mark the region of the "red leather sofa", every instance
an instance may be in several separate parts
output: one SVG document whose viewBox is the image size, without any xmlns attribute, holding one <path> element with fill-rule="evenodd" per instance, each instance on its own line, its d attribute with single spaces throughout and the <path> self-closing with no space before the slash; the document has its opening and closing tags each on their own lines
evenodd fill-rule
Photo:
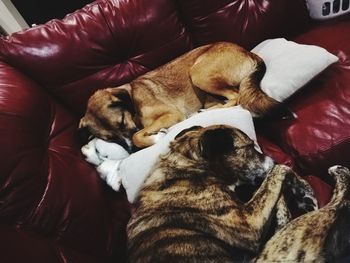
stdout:
<svg viewBox="0 0 350 263">
<path fill-rule="evenodd" d="M 84 161 L 76 134 L 77 124 L 85 109 L 87 100 L 94 91 L 100 88 L 123 84 L 199 45 L 217 41 L 232 41 L 249 49 L 267 38 L 283 37 L 302 43 L 319 45 L 338 56 L 340 60 L 321 74 L 288 101 L 288 105 L 299 117 L 294 120 L 271 121 L 258 125 L 257 130 L 264 151 L 278 161 L 292 166 L 310 181 L 322 206 L 328 201 L 332 188 L 332 182 L 327 175 L 327 167 L 336 164 L 350 165 L 350 16 L 325 22 L 310 21 L 304 0 L 109 0 L 99 0 L 92 3 L 61 20 L 54 20 L 0 40 L 0 262 L 75 262 L 125 262 L 126 238 L 125 227 L 130 216 L 130 207 L 123 192 L 117 193 L 111 190 L 98 176 L 94 168 Z"/>
</svg>

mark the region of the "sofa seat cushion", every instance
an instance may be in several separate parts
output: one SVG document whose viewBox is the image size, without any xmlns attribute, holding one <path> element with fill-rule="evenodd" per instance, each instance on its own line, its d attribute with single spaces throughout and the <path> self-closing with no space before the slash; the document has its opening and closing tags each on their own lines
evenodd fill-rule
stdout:
<svg viewBox="0 0 350 263">
<path fill-rule="evenodd" d="M 48 238 L 31 231 L 26 231 L 3 225 L 0 225 L 0 233 L 1 231 L 0 241 L 2 248 L 0 256 L 0 262 L 7 262 L 15 263 L 20 262 L 48 262 L 53 263 L 72 262 L 76 263 L 80 262 L 89 263 L 95 263 L 108 262 L 108 259 L 104 257 L 96 257 L 63 245 L 56 241 L 55 238 Z"/>
<path fill-rule="evenodd" d="M 290 121 L 284 121 L 269 123 L 260 128 L 260 132 L 268 134 L 283 150 L 291 155 L 297 164 L 306 174 L 311 173 L 328 178 L 327 173 L 328 167 L 337 164 L 341 164 L 346 166 L 350 166 L 350 88 L 350 21 L 343 21 L 341 22 L 331 22 L 318 25 L 308 32 L 297 37 L 293 40 L 299 43 L 317 45 L 323 47 L 339 57 L 339 61 L 332 65 L 312 81 L 298 93 L 291 97 L 288 104 L 293 111 L 297 114 L 298 118 Z"/>
<path fill-rule="evenodd" d="M 93 167 L 87 164 L 81 154 L 76 138 L 77 119 L 74 118 L 56 102 L 38 85 L 8 65 L 0 62 L 0 144 L 2 148 L 0 154 L 0 224 L 14 227 L 20 230 L 29 230 L 66 246 L 83 252 L 99 258 L 107 258 L 118 255 L 122 257 L 125 253 L 125 227 L 129 217 L 128 204 L 123 194 L 109 191 L 99 179 Z"/>
</svg>

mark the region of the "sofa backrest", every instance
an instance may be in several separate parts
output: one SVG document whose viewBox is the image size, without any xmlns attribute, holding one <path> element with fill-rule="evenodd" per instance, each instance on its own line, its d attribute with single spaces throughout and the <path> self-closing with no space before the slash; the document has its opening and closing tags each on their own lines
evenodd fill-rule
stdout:
<svg viewBox="0 0 350 263">
<path fill-rule="evenodd" d="M 188 30 L 191 34 L 191 38 L 195 45 L 202 45 L 210 42 L 223 41 L 228 41 L 236 43 L 248 49 L 252 48 L 263 40 L 270 38 L 291 35 L 298 31 L 303 30 L 309 21 L 309 20 L 304 0 L 214 0 L 177 0 L 180 12 Z"/>
<path fill-rule="evenodd" d="M 174 58 L 196 46 L 216 41 L 232 41 L 250 48 L 266 38 L 290 34 L 295 28 L 302 29 L 307 19 L 305 6 L 302 0 L 189 0 L 129 0 L 125 1 L 111 0 L 98 0 L 61 20 L 54 20 L 26 31 L 14 34 L 10 37 L 0 41 L 0 59 L 18 69 L 52 93 L 79 116 L 84 112 L 88 97 L 98 88 L 120 85 Z"/>
</svg>

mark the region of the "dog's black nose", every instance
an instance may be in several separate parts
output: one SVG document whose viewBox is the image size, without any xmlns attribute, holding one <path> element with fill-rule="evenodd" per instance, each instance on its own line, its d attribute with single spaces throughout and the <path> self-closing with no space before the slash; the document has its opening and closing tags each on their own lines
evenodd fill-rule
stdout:
<svg viewBox="0 0 350 263">
<path fill-rule="evenodd" d="M 264 179 L 265 178 L 260 177 L 256 177 L 254 180 L 254 184 L 257 186 L 260 186 L 262 183 Z"/>
<path fill-rule="evenodd" d="M 285 105 L 281 103 L 279 105 L 262 116 L 256 117 L 254 119 L 257 123 L 271 120 L 292 120 L 297 118 L 297 115 L 290 109 Z"/>
<path fill-rule="evenodd" d="M 291 120 L 297 118 L 297 115 L 290 109 L 287 106 L 283 105 L 277 108 L 277 116 L 275 117 L 285 120 Z"/>
<path fill-rule="evenodd" d="M 80 144 L 83 145 L 87 144 L 92 135 L 91 132 L 90 132 L 88 127 L 81 127 L 83 128 L 79 128 L 77 132 L 77 138 Z"/>
</svg>

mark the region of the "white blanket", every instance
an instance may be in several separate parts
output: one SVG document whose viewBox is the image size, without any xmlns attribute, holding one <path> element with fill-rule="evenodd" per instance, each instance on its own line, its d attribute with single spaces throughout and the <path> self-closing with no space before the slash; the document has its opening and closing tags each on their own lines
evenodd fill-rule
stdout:
<svg viewBox="0 0 350 263">
<path fill-rule="evenodd" d="M 165 154 L 169 149 L 169 144 L 175 137 L 178 133 L 185 129 L 195 126 L 200 126 L 205 127 L 213 125 L 229 125 L 240 129 L 256 142 L 256 136 L 252 117 L 249 111 L 243 109 L 239 106 L 234 107 L 208 110 L 197 114 L 171 127 L 168 133 L 163 137 L 154 145 L 134 153 L 127 157 L 120 160 L 110 159 L 103 157 L 101 162 L 94 162 L 93 164 L 98 165 L 97 169 L 102 177 L 113 189 L 118 191 L 122 183 L 126 191 L 129 202 L 134 202 L 145 179 L 161 154 Z M 96 161 L 96 158 L 91 158 L 91 155 L 102 152 L 108 147 L 98 148 L 96 152 L 93 147 L 100 144 L 99 139 L 95 139 L 95 143 L 90 142 L 90 146 L 85 146 L 81 149 L 88 161 L 92 159 Z M 111 143 L 107 143 L 109 149 L 113 151 L 113 147 Z M 115 151 L 120 151 L 120 148 L 115 148 Z M 261 151 L 257 143 L 256 148 Z M 120 153 L 125 155 L 125 152 Z M 104 155 L 107 156 L 106 152 Z"/>
</svg>

